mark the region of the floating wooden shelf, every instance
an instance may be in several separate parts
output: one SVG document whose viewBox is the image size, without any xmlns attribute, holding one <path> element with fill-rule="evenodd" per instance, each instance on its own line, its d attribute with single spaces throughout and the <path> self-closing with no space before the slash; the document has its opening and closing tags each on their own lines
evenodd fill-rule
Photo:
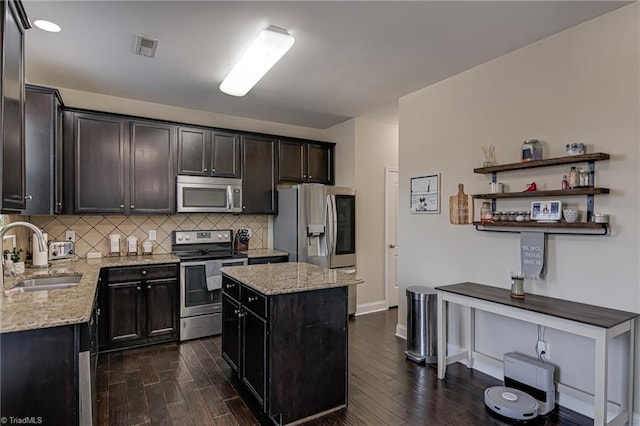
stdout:
<svg viewBox="0 0 640 426">
<path fill-rule="evenodd" d="M 583 195 L 606 194 L 610 192 L 609 188 L 587 187 L 589 188 L 580 188 L 564 190 L 543 190 L 537 191 L 517 192 L 495 193 L 474 194 L 473 199 L 487 199 L 510 198 L 531 198 L 552 197 L 576 195 Z"/>
<path fill-rule="evenodd" d="M 483 174 L 487 174 L 506 171 L 536 168 L 549 166 L 560 165 L 606 160 L 610 159 L 610 155 L 605 153 L 591 153 L 589 154 L 577 155 L 560 157 L 526 162 L 522 162 L 498 165 L 489 167 L 475 168 L 473 173 Z"/>
<path fill-rule="evenodd" d="M 571 223 L 563 222 L 537 222 L 533 221 L 527 222 L 503 222 L 485 223 L 478 221 L 474 221 L 473 224 L 477 230 L 496 231 L 502 230 L 506 232 L 521 232 L 518 228 L 545 229 L 552 229 L 545 233 L 566 234 L 577 234 L 600 235 L 606 235 L 608 232 L 608 224 L 604 223 L 582 222 Z"/>
</svg>

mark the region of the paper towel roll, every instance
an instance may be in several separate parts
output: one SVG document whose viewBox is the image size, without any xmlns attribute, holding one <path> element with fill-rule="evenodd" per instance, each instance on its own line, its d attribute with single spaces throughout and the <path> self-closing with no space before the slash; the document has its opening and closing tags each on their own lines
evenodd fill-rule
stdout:
<svg viewBox="0 0 640 426">
<path fill-rule="evenodd" d="M 45 241 L 45 251 L 40 251 L 39 243 L 36 234 L 33 234 L 32 243 L 33 243 L 32 250 L 32 259 L 33 259 L 32 263 L 34 267 L 43 267 L 48 265 L 48 256 L 46 247 L 48 238 L 47 234 L 43 233 Z"/>
</svg>

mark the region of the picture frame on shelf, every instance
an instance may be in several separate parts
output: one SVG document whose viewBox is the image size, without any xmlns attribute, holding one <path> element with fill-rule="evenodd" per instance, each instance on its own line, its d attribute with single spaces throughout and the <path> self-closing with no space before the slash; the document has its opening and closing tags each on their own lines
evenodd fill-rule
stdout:
<svg viewBox="0 0 640 426">
<path fill-rule="evenodd" d="M 440 173 L 417 177 L 410 178 L 410 213 L 428 213 L 435 214 L 440 213 Z"/>
</svg>

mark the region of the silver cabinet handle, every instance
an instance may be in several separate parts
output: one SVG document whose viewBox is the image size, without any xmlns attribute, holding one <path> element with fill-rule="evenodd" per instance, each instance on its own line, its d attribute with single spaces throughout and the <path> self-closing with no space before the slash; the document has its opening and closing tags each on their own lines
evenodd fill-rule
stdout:
<svg viewBox="0 0 640 426">
<path fill-rule="evenodd" d="M 140 291 L 141 289 L 141 287 L 139 286 L 137 286 L 137 290 Z"/>
<path fill-rule="evenodd" d="M 303 178 L 306 178 L 306 174 L 303 174 Z"/>
<path fill-rule="evenodd" d="M 62 207 L 62 202 L 58 202 L 57 205 L 58 207 Z"/>
<path fill-rule="evenodd" d="M 217 170 L 215 168 L 212 168 L 212 173 L 213 173 Z"/>
<path fill-rule="evenodd" d="M 121 204 L 120 207 L 121 209 L 124 208 L 124 204 Z"/>
<path fill-rule="evenodd" d="M 143 274 L 141 275 L 146 275 L 147 273 L 146 269 L 145 271 L 144 269 L 141 273 Z"/>
<path fill-rule="evenodd" d="M 33 196 L 32 198 L 32 195 L 28 195 L 23 198 L 26 200 L 32 200 Z"/>
<path fill-rule="evenodd" d="M 258 299 L 258 297 L 249 297 L 248 299 L 248 303 L 249 302 L 257 301 Z"/>
<path fill-rule="evenodd" d="M 151 289 L 151 285 L 148 285 L 147 288 L 150 289 Z"/>
<path fill-rule="evenodd" d="M 203 172 L 207 172 L 207 168 L 204 168 Z"/>
<path fill-rule="evenodd" d="M 235 309 L 234 312 L 235 315 L 237 315 L 241 312 L 237 309 Z"/>
<path fill-rule="evenodd" d="M 134 209 L 135 207 L 132 203 L 130 207 L 132 209 Z"/>
<path fill-rule="evenodd" d="M 389 248 L 393 248 L 392 249 L 397 247 L 397 245 L 395 244 L 389 244 Z"/>
</svg>

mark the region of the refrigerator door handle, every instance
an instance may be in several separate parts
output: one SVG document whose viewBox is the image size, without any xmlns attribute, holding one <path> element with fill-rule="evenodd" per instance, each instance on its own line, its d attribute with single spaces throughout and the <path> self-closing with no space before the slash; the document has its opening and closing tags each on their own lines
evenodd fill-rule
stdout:
<svg viewBox="0 0 640 426">
<path fill-rule="evenodd" d="M 332 214 L 331 212 L 332 228 L 331 226 L 332 232 L 331 236 L 332 242 L 332 246 L 331 255 L 333 256 L 335 255 L 337 240 L 337 211 L 335 199 L 335 194 L 330 194 L 331 202 L 331 208 Z"/>
<path fill-rule="evenodd" d="M 327 195 L 326 203 L 327 209 L 327 215 L 326 220 L 327 224 L 326 235 L 326 243 L 328 252 L 326 257 L 330 258 L 333 253 L 334 248 L 333 247 L 333 224 L 334 224 L 333 220 L 332 195 Z"/>
</svg>

